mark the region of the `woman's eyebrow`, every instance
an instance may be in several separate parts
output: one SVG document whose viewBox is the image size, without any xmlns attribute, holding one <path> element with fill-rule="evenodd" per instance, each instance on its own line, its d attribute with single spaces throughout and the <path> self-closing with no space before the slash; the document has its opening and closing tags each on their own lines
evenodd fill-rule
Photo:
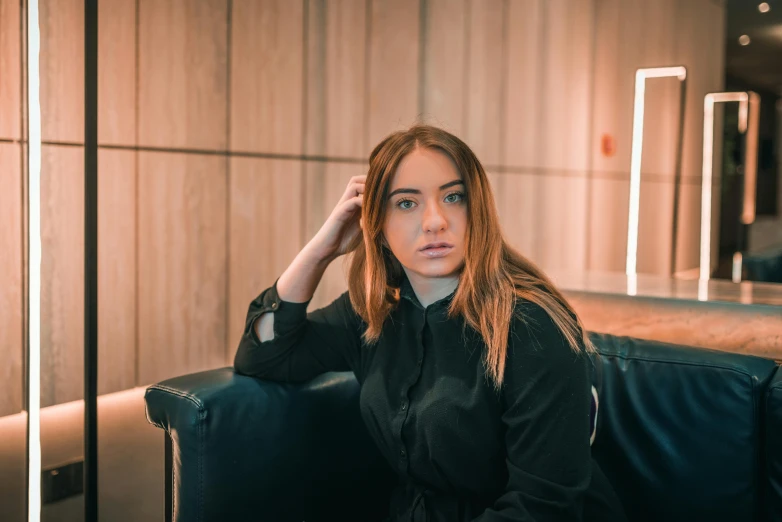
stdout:
<svg viewBox="0 0 782 522">
<path fill-rule="evenodd" d="M 421 191 L 417 189 L 407 188 L 400 188 L 395 190 L 388 195 L 388 198 L 390 198 L 397 194 L 405 193 L 414 194 L 421 194 Z M 456 185 L 465 185 L 461 179 L 457 179 L 440 186 L 439 189 L 443 190 Z"/>
</svg>

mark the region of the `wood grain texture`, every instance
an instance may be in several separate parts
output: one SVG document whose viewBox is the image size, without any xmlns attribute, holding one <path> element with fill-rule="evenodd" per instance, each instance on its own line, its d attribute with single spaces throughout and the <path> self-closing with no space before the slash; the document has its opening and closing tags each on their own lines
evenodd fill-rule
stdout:
<svg viewBox="0 0 782 522">
<path fill-rule="evenodd" d="M 467 41 L 470 29 L 468 16 L 469 0 L 431 0 L 426 3 L 423 77 L 423 108 L 422 121 L 445 129 L 463 139 L 466 139 L 467 115 L 465 110 L 467 90 L 464 85 L 467 78 Z"/>
<path fill-rule="evenodd" d="M 0 144 L 0 184 L 3 188 L 0 192 L 0 260 L 0 339 L 0 359 L 3 363 L 0 367 L 0 417 L 17 413 L 22 410 L 24 381 L 23 370 L 23 334 L 24 330 L 23 307 L 23 209 L 20 144 Z"/>
<path fill-rule="evenodd" d="M 540 206 L 535 196 L 538 186 L 544 178 L 540 176 L 525 174 L 502 174 L 490 173 L 489 177 L 504 235 L 509 244 L 514 247 L 517 251 L 534 262 L 539 262 L 540 253 L 537 248 L 538 242 L 539 228 L 536 223 L 535 217 L 540 211 Z"/>
<path fill-rule="evenodd" d="M 302 154 L 302 102 L 304 93 L 303 76 L 303 1 L 269 0 L 261 2 L 253 0 L 233 0 L 231 36 L 231 80 L 230 84 L 231 120 L 231 150 Z"/>
<path fill-rule="evenodd" d="M 507 15 L 509 24 L 505 81 L 505 126 L 502 165 L 521 167 L 541 166 L 541 145 L 540 122 L 544 119 L 543 106 L 540 102 L 543 95 L 543 76 L 544 58 L 541 52 L 544 33 L 543 20 L 544 0 L 510 0 Z"/>
<path fill-rule="evenodd" d="M 758 356 L 782 361 L 782 316 L 776 307 L 730 303 L 703 303 L 696 301 L 615 296 L 565 291 L 566 296 L 588 330 L 626 336 Z"/>
<path fill-rule="evenodd" d="M 227 186 L 225 158 L 199 155 L 141 152 L 139 156 L 138 265 L 138 343 L 139 385 L 152 383 L 174 376 L 222 366 L 225 362 L 227 299 Z"/>
<path fill-rule="evenodd" d="M 137 71 L 136 52 L 136 2 L 124 0 L 101 0 L 99 14 L 98 44 L 98 141 L 102 144 L 136 145 L 136 75 Z"/>
<path fill-rule="evenodd" d="M 407 128 L 414 124 L 418 118 L 420 9 L 419 0 L 371 0 L 370 68 L 369 73 L 369 149 L 373 148 L 386 136 L 394 131 Z"/>
<path fill-rule="evenodd" d="M 186 0 L 139 0 L 139 145 L 161 147 L 212 149 L 226 149 L 228 80 L 227 67 L 228 54 L 227 33 L 228 4 L 223 0 L 205 0 L 194 2 Z"/>
<path fill-rule="evenodd" d="M 136 387 L 136 352 L 137 348 L 136 287 L 137 280 L 136 249 L 137 220 L 136 215 L 136 153 L 132 151 L 109 150 L 101 149 L 98 154 L 98 346 L 98 393 L 104 394 Z"/>
<path fill-rule="evenodd" d="M 677 4 L 676 32 L 681 35 L 676 46 L 680 61 L 688 68 L 687 101 L 685 124 L 682 177 L 699 180 L 702 174 L 703 104 L 704 96 L 710 92 L 721 92 L 724 88 L 724 71 L 723 66 L 725 29 L 724 20 L 725 9 L 705 0 L 690 3 L 682 2 Z M 685 270 L 699 265 L 700 233 L 700 198 L 683 198 L 679 211 L 682 219 L 679 234 L 676 264 L 678 270 Z M 718 231 L 719 213 L 712 210 L 712 231 Z M 712 238 L 712 260 L 716 260 L 717 235 Z M 714 136 L 721 135 L 721 123 L 716 120 Z M 719 180 L 720 174 L 718 167 L 721 163 L 715 163 L 714 178 Z M 719 191 L 713 191 L 713 203 L 719 202 Z M 721 52 L 713 52 L 716 47 Z M 715 154 L 722 149 L 716 148 Z"/>
<path fill-rule="evenodd" d="M 471 0 L 469 7 L 469 37 L 466 88 L 466 99 L 467 121 L 465 139 L 483 165 L 498 165 L 501 160 L 501 130 L 505 116 L 503 112 L 504 21 L 503 0 Z"/>
<path fill-rule="evenodd" d="M 352 177 L 366 174 L 369 165 L 311 162 L 305 163 L 306 187 L 305 211 L 306 215 L 306 236 L 307 240 L 311 239 L 318 231 L 333 210 L 345 191 L 349 182 Z M 311 311 L 327 305 L 347 290 L 347 256 L 343 256 L 331 263 L 324 275 L 310 303 L 309 310 Z"/>
<path fill-rule="evenodd" d="M 84 3 L 79 0 L 42 0 L 39 5 L 40 46 L 40 82 L 41 130 L 43 140 L 83 143 L 84 137 Z"/>
<path fill-rule="evenodd" d="M 49 146 L 43 145 L 42 150 L 41 181 L 41 360 L 41 407 L 83 399 L 84 306 L 84 153 L 82 147 Z"/>
<path fill-rule="evenodd" d="M 3 71 L 0 75 L 0 138 L 11 139 L 19 139 L 21 135 L 21 89 L 22 65 L 20 51 L 20 2 L 16 0 L 0 0 L 0 71 Z"/>
<path fill-rule="evenodd" d="M 229 306 L 228 339 L 225 355 L 227 365 L 232 363 L 243 329 L 250 301 L 255 298 L 266 288 L 272 285 L 293 260 L 303 246 L 301 242 L 303 222 L 302 195 L 302 166 L 300 161 L 234 158 L 231 160 L 230 191 L 230 241 L 228 302 Z"/>
<path fill-rule="evenodd" d="M 366 101 L 366 81 L 365 70 L 367 50 L 366 39 L 367 25 L 366 0 L 340 0 L 327 2 L 323 0 L 308 0 L 308 18 L 309 22 L 307 35 L 308 49 L 307 53 L 306 108 L 307 114 L 305 152 L 309 155 L 323 155 L 335 157 L 368 157 L 370 152 L 367 140 L 365 111 Z"/>
<path fill-rule="evenodd" d="M 588 145 L 592 80 L 593 5 L 595 0 L 586 0 L 576 3 L 565 0 L 552 0 L 544 3 L 542 18 L 544 26 L 540 50 L 545 64 L 541 72 L 543 84 L 541 102 L 544 112 L 539 124 L 542 137 L 542 149 L 541 162 L 536 167 L 582 171 L 588 167 Z"/>
</svg>

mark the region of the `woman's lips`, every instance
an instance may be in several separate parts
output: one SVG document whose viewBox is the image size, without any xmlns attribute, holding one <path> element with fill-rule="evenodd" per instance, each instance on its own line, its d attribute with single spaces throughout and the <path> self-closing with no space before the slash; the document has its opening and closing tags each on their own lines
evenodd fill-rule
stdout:
<svg viewBox="0 0 782 522">
<path fill-rule="evenodd" d="M 440 247 L 430 248 L 419 251 L 426 257 L 431 258 L 436 258 L 443 257 L 449 254 L 453 249 L 454 247 L 442 246 Z"/>
</svg>

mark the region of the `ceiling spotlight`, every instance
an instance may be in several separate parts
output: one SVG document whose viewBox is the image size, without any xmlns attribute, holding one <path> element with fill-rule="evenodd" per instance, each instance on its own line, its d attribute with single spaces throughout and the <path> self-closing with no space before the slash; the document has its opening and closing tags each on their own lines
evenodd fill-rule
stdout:
<svg viewBox="0 0 782 522">
<path fill-rule="evenodd" d="M 771 8 L 769 4 L 767 2 L 763 2 L 758 5 L 758 9 L 760 13 L 765 13 L 769 12 Z"/>
<path fill-rule="evenodd" d="M 739 44 L 743 46 L 748 46 L 751 42 L 751 38 L 747 35 L 741 35 L 738 40 Z"/>
</svg>

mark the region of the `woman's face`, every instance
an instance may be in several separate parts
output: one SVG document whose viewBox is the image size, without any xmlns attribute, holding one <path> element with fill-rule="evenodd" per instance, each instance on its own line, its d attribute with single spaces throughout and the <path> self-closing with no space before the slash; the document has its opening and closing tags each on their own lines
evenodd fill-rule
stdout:
<svg viewBox="0 0 782 522">
<path fill-rule="evenodd" d="M 432 149 L 418 148 L 402 159 L 392 179 L 386 202 L 386 211 L 383 232 L 388 246 L 396 258 L 403 266 L 410 277 L 438 278 L 458 275 L 464 263 L 464 247 L 467 228 L 467 208 L 464 184 L 453 162 L 444 153 Z"/>
</svg>

